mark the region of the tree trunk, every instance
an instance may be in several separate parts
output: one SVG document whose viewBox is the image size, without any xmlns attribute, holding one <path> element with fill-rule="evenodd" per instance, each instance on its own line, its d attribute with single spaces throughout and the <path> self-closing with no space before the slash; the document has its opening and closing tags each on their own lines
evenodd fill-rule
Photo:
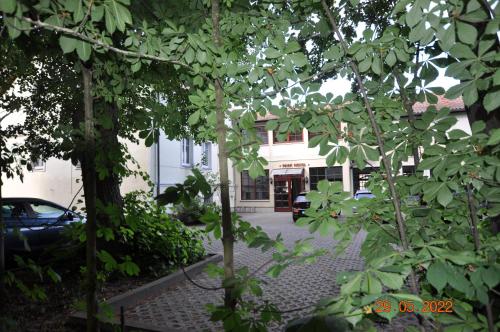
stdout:
<svg viewBox="0 0 500 332">
<path fill-rule="evenodd" d="M 226 143 L 226 135 L 225 114 L 223 106 L 223 94 L 222 83 L 217 77 L 214 82 L 216 97 L 215 101 L 216 111 L 217 133 L 217 141 L 219 149 L 219 162 L 220 182 L 222 213 L 222 226 L 223 234 L 222 238 L 224 254 L 224 275 L 226 280 L 234 277 L 234 237 L 232 229 L 229 188 L 228 167 L 228 163 Z M 217 47 L 222 47 L 219 22 L 220 16 L 220 4 L 219 0 L 212 0 L 212 9 L 211 13 L 213 28 L 213 32 L 212 36 L 214 42 Z M 232 295 L 232 289 L 226 286 L 224 301 L 226 308 L 234 309 L 236 305 L 236 300 Z"/>
<path fill-rule="evenodd" d="M 92 71 L 82 63 L 82 69 L 84 93 L 85 125 L 85 151 L 82 163 L 82 171 L 86 211 L 86 271 L 87 275 L 86 286 L 87 290 L 86 297 L 87 325 L 87 332 L 94 332 L 99 330 L 97 315 L 98 309 L 96 293 L 97 287 L 96 246 L 96 233 L 97 229 L 96 212 L 96 182 L 95 159 L 95 147 L 94 124 L 92 88 Z"/>
<path fill-rule="evenodd" d="M 96 177 L 96 196 L 99 202 L 104 206 L 112 205 L 118 209 L 120 222 L 123 220 L 123 198 L 120 191 L 120 177 L 113 169 L 116 161 L 112 161 L 112 157 L 105 161 L 105 165 L 102 165 L 108 170 L 108 176 L 102 179 Z M 107 128 L 100 126 L 96 127 L 99 133 L 99 148 L 104 151 L 120 151 L 120 144 L 118 140 L 119 123 L 118 120 L 118 109 L 115 103 L 110 104 L 107 102 L 104 106 L 104 112 L 106 112 L 110 115 L 112 123 L 112 128 Z M 113 225 L 112 221 L 107 214 L 98 212 L 97 218 L 100 224 L 111 228 Z"/>
<path fill-rule="evenodd" d="M 0 298 L 4 299 L 6 295 L 4 280 L 5 276 L 5 228 L 4 224 L 2 210 L 3 212 L 2 189 L 3 184 L 1 178 L 1 171 L 0 173 Z M 2 313 L 0 317 L 0 330 L 2 331 L 5 329 L 4 322 L 5 324 L 3 314 L 5 312 L 5 308 L 4 308 L 6 301 L 0 301 L 0 313 Z"/>
</svg>

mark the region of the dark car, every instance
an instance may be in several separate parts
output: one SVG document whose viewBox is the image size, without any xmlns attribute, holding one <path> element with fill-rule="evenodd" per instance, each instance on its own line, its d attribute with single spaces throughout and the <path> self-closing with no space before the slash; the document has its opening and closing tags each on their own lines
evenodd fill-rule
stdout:
<svg viewBox="0 0 500 332">
<path fill-rule="evenodd" d="M 294 222 L 301 217 L 304 216 L 304 211 L 308 208 L 309 208 L 310 204 L 309 200 L 307 200 L 306 196 L 307 192 L 300 192 L 296 197 L 293 203 L 292 208 L 292 212 L 293 220 Z"/>
<path fill-rule="evenodd" d="M 78 214 L 60 205 L 45 200 L 34 198 L 4 198 L 2 201 L 2 214 L 6 230 L 6 237 L 5 246 L 6 252 L 11 253 L 26 251 L 34 251 L 43 249 L 63 240 L 62 233 L 64 227 L 74 222 L 83 221 L 83 218 Z"/>
</svg>

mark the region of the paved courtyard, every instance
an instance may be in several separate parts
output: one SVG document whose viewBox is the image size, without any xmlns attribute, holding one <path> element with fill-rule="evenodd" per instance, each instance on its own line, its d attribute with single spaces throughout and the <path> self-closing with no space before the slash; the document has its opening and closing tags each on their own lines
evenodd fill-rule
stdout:
<svg viewBox="0 0 500 332">
<path fill-rule="evenodd" d="M 277 279 L 265 275 L 265 268 L 259 275 L 263 281 L 264 298 L 276 304 L 281 311 L 285 311 L 314 304 L 322 298 L 338 294 L 339 288 L 335 281 L 336 272 L 362 269 L 363 263 L 359 256 L 359 250 L 365 234 L 358 234 L 344 256 L 337 258 L 327 255 L 320 257 L 316 263 L 309 265 L 288 267 Z M 205 306 L 210 303 L 219 304 L 223 302 L 223 290 L 213 291 L 200 289 L 188 281 L 184 281 L 152 298 L 126 310 L 126 317 L 138 322 L 163 328 L 167 330 L 171 328 L 186 331 L 221 331 L 221 326 L 210 322 Z M 287 246 L 292 247 L 295 241 L 309 237 L 313 237 L 314 247 L 332 250 L 335 246 L 335 242 L 331 237 L 322 237 L 318 234 L 312 235 L 306 229 L 295 226 L 291 218 L 291 213 L 255 213 L 253 214 L 242 214 L 242 218 L 256 225 L 260 225 L 272 238 L 281 233 Z M 271 257 L 271 252 L 262 253 L 259 249 L 251 249 L 238 242 L 235 246 L 235 261 L 236 267 L 247 266 L 252 272 Z M 204 272 L 192 278 L 198 283 L 210 287 L 220 286 L 220 282 L 209 277 Z M 206 244 L 208 252 L 222 253 L 222 246 L 220 241 L 213 241 Z M 308 313 L 304 310 L 283 315 L 285 322 Z M 272 330 L 281 331 L 284 326 L 271 326 Z M 403 329 L 392 326 L 396 331 Z M 388 329 L 387 325 L 384 330 Z"/>
</svg>

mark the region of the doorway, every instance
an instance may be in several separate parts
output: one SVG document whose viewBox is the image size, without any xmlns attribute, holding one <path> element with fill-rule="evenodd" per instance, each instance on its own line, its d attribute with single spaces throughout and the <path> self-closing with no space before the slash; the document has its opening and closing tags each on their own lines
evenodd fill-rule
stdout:
<svg viewBox="0 0 500 332">
<path fill-rule="evenodd" d="M 274 190 L 275 212 L 291 212 L 293 202 L 298 194 L 304 190 L 304 179 L 303 175 L 274 175 Z"/>
</svg>

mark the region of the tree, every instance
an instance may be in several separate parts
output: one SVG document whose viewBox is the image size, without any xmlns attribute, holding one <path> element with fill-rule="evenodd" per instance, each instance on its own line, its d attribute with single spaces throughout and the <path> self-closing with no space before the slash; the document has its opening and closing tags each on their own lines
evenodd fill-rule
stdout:
<svg viewBox="0 0 500 332">
<path fill-rule="evenodd" d="M 376 31 L 366 28 L 360 40 L 345 38 L 338 24 L 342 12 L 350 14 L 357 1 L 335 3 L 311 1 L 285 3 L 211 2 L 209 7 L 197 2 L 189 2 L 190 12 L 169 3 L 154 3 L 156 15 L 138 25 L 123 2 L 115 2 L 114 16 L 104 4 L 74 8 L 72 1 L 49 9 L 71 12 L 65 22 L 51 22 L 50 13 L 32 16 L 26 10 L 9 17 L 11 25 L 27 28 L 35 27 L 61 33 L 61 46 L 87 62 L 91 52 L 112 52 L 129 59 L 133 70 L 153 61 L 174 66 L 190 92 L 189 99 L 194 111 L 189 117 L 190 126 L 207 119 L 199 134 L 206 137 L 217 127 L 222 189 L 227 181 L 227 157 L 232 158 L 239 170 L 248 169 L 251 176 L 262 175 L 266 161 L 258 156 L 258 141 L 253 126 L 258 114 L 272 113 L 280 119 L 268 122 L 268 129 L 277 130 L 281 135 L 304 127 L 320 133 L 310 143 L 311 147 L 319 146 L 321 155 L 327 155 L 327 165 L 346 162 L 347 157 L 361 168 L 374 161 L 383 167 L 370 182 L 370 187 L 378 198 L 366 206 L 355 202 L 335 184 L 323 182 L 309 196 L 313 209 L 298 223 L 314 229 L 333 229 L 341 250 L 347 247 L 356 231 L 365 230 L 368 234 L 361 250 L 367 266 L 365 270 L 339 276 L 341 294 L 319 306 L 319 312 L 344 316 L 352 325 L 369 323 L 373 302 L 381 297 L 394 306 L 400 301 L 410 301 L 414 307 L 426 308 L 423 300 L 435 295 L 460 298 L 453 322 L 423 314 L 418 315 L 423 326 L 429 318 L 436 324 L 495 328 L 490 295 L 499 282 L 497 237 L 484 226 L 488 217 L 498 217 L 498 132 L 483 133 L 485 124 L 474 122 L 472 135 L 451 128 L 454 122 L 445 109 L 436 112 L 433 105 L 418 120 L 399 121 L 411 103 L 411 98 L 394 98 L 395 89 L 403 90 L 402 74 L 413 71 L 416 100 L 425 99 L 432 105 L 443 90 L 427 86 L 435 77 L 437 59 L 427 60 L 416 71 L 412 58 L 423 45 L 433 58 L 441 54 L 437 46 L 450 42 L 450 34 L 464 42 L 444 50 L 458 60 L 452 71 L 470 66 L 480 84 L 474 88 L 471 81 L 449 90 L 448 95 L 474 96 L 478 86 L 485 93 L 484 108 L 494 110 L 498 83 L 494 78 L 496 50 L 488 51 L 494 46 L 492 35 L 479 40 L 465 19 L 483 20 L 490 27 L 489 36 L 499 25 L 495 19 L 484 17 L 484 9 L 477 1 L 464 7 L 461 1 L 399 1 L 386 22 Z M 278 317 L 256 318 L 254 312 L 279 313 L 274 305 L 260 306 L 243 300 L 242 292 L 260 294 L 255 272 L 233 270 L 232 247 L 235 235 L 255 247 L 274 247 L 277 252 L 268 270 L 275 277 L 289 264 L 313 259 L 305 243 L 298 243 L 295 249 L 283 248 L 279 238 L 275 240 L 230 215 L 229 202 L 223 193 L 222 222 L 216 212 L 206 217 L 207 227 L 222 235 L 224 246 L 224 274 L 225 307 L 212 308 L 215 319 L 225 320 L 227 330 L 243 326 L 259 326 Z M 311 64 L 290 24 L 298 20 L 324 26 L 331 41 L 319 60 Z M 318 94 L 318 79 L 335 73 L 354 77 L 360 96 L 353 93 L 337 97 Z M 418 170 L 432 170 L 432 175 L 398 176 L 400 164 L 414 154 L 412 146 L 422 146 L 425 151 Z M 427 204 L 427 218 L 419 217 L 415 208 L 403 202 L 409 194 L 419 194 Z M 331 217 L 331 205 L 348 212 L 342 223 Z M 117 31 L 127 35 L 122 45 L 110 37 Z M 377 312 L 380 316 L 391 320 L 397 312 Z M 354 216 L 349 213 L 355 203 L 360 212 Z M 281 96 L 279 105 L 273 104 L 272 96 Z M 194 21 L 192 17 L 205 17 L 205 22 Z M 14 13 L 15 4 L 3 11 Z M 226 126 L 227 120 L 234 121 L 231 129 Z M 410 294 L 403 287 L 409 280 Z M 472 304 L 486 314 L 473 310 Z M 449 26 L 450 19 L 458 20 Z"/>
</svg>

